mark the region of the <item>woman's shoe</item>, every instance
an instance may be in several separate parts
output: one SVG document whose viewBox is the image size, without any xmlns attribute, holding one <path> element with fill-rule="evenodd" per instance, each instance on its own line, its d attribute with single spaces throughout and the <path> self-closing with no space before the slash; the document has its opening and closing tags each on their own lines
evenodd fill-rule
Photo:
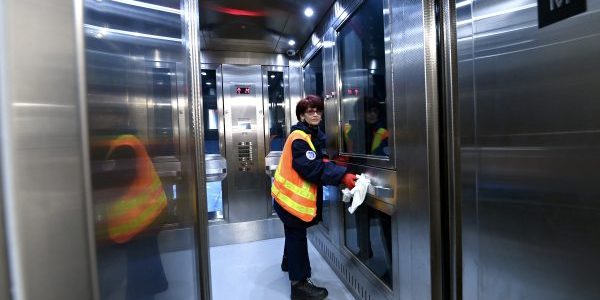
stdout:
<svg viewBox="0 0 600 300">
<path fill-rule="evenodd" d="M 314 285 L 310 279 L 306 278 L 306 279 L 300 281 L 296 283 L 291 285 L 291 300 L 321 300 L 326 298 L 328 294 L 327 289 L 320 287 Z"/>
</svg>

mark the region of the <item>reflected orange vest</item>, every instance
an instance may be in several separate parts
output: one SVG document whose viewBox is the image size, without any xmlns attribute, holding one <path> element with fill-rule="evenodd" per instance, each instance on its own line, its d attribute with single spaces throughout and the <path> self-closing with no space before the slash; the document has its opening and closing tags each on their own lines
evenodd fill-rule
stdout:
<svg viewBox="0 0 600 300">
<path fill-rule="evenodd" d="M 292 144 L 294 140 L 301 139 L 307 142 L 312 150 L 316 151 L 309 135 L 300 130 L 295 130 L 290 135 L 286 141 L 279 164 L 276 170 L 273 184 L 270 192 L 278 204 L 291 214 L 306 222 L 312 221 L 316 215 L 317 185 L 309 182 L 305 180 L 293 169 L 292 164 L 293 157 L 292 152 Z"/>
<path fill-rule="evenodd" d="M 125 243 L 150 225 L 165 208 L 167 204 L 166 197 L 162 184 L 156 172 L 153 164 L 146 150 L 144 145 L 139 139 L 132 135 L 122 135 L 111 141 L 109 150 L 107 157 L 117 148 L 121 146 L 129 146 L 134 149 L 136 156 L 135 167 L 136 165 L 136 177 L 133 182 L 128 188 L 125 194 L 118 199 L 109 206 L 107 215 L 108 231 L 110 239 L 117 243 Z"/>
<path fill-rule="evenodd" d="M 370 152 L 369 154 L 373 154 L 382 143 L 384 141 L 389 137 L 389 132 L 384 128 L 381 128 L 377 129 L 374 135 L 371 145 Z M 350 133 L 352 129 L 352 127 L 349 123 L 345 123 L 343 131 L 344 137 L 346 141 L 350 140 Z"/>
</svg>

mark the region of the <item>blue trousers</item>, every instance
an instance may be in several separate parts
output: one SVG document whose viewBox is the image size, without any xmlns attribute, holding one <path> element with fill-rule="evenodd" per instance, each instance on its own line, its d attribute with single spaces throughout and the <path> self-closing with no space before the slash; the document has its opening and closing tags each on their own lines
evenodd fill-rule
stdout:
<svg viewBox="0 0 600 300">
<path fill-rule="evenodd" d="M 287 260 L 288 272 L 290 281 L 298 281 L 311 277 L 311 270 L 308 252 L 307 237 L 307 229 L 305 228 L 292 227 L 284 225 L 285 236 L 284 257 L 284 261 Z"/>
</svg>

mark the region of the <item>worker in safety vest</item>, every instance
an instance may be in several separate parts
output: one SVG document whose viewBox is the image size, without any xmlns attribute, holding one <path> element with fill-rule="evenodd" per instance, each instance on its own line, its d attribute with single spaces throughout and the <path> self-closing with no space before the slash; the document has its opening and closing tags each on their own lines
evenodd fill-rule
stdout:
<svg viewBox="0 0 600 300">
<path fill-rule="evenodd" d="M 145 299 L 168 288 L 168 284 L 161 261 L 157 238 L 161 218 L 167 205 L 167 200 L 162 183 L 147 152 L 145 145 L 128 126 L 128 108 L 124 106 L 105 104 L 101 106 L 94 106 L 90 112 L 90 129 L 93 197 L 96 216 L 96 232 L 99 280 L 101 296 L 106 298 L 124 288 L 125 299 Z M 125 257 L 119 261 L 118 257 Z"/>
<path fill-rule="evenodd" d="M 383 104 L 379 103 L 376 99 L 368 97 L 363 97 L 355 104 L 360 105 L 364 105 L 364 117 L 365 123 L 358 126 L 352 126 L 351 122 L 345 123 L 343 129 L 344 147 L 346 152 L 382 156 L 389 156 L 389 146 L 388 142 L 389 134 L 386 124 L 385 108 Z M 364 128 L 364 133 L 358 133 L 353 127 Z M 356 139 L 364 139 L 364 147 L 356 147 L 361 143 Z"/>
<path fill-rule="evenodd" d="M 323 190 L 323 185 L 338 185 L 342 183 L 350 188 L 354 187 L 356 178 L 354 174 L 347 172 L 346 167 L 338 166 L 326 159 L 323 154 L 325 147 L 325 135 L 319 128 L 323 111 L 323 102 L 318 96 L 308 96 L 296 105 L 296 115 L 299 122 L 291 128 L 291 132 L 285 143 L 280 162 L 276 171 L 271 191 L 275 200 L 274 208 L 284 225 L 285 235 L 285 246 L 281 267 L 283 271 L 288 271 L 291 284 L 291 299 L 324 299 L 328 293 L 326 289 L 316 286 L 310 281 L 311 273 L 307 244 L 306 229 L 322 220 Z"/>
</svg>

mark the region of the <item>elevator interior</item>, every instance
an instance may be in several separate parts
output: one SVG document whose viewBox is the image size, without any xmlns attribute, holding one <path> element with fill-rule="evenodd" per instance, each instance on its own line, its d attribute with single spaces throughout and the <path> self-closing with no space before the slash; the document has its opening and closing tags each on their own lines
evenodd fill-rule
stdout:
<svg viewBox="0 0 600 300">
<path fill-rule="evenodd" d="M 290 92 L 288 60 L 276 55 L 266 55 L 255 58 L 254 64 L 248 61 L 243 64 L 233 64 L 235 52 L 226 57 L 219 53 L 211 53 L 204 51 L 205 61 L 213 61 L 217 63 L 204 63 L 201 68 L 202 84 L 205 148 L 207 165 L 215 165 L 215 161 L 224 161 L 224 176 L 213 176 L 207 183 L 207 208 L 212 232 L 211 245 L 215 245 L 254 240 L 259 236 L 268 237 L 280 237 L 282 233 L 276 223 L 270 192 L 272 176 L 277 165 L 290 127 Z M 235 240 L 219 238 L 223 236 L 231 236 L 231 230 L 242 225 L 237 223 L 243 223 L 246 229 L 243 233 L 238 233 Z M 213 168 L 216 172 L 220 168 Z"/>
</svg>

